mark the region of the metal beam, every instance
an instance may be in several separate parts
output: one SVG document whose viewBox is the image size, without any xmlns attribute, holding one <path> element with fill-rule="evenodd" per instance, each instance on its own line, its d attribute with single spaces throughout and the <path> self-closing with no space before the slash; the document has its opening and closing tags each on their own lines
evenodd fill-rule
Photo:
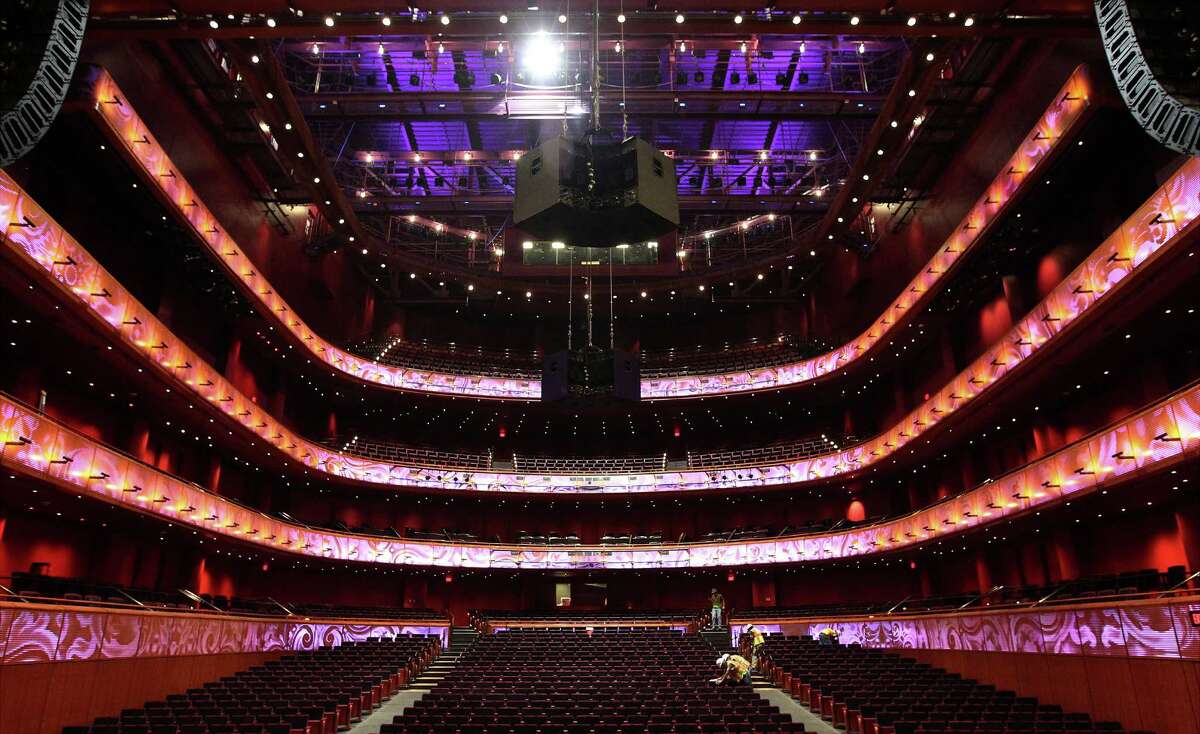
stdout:
<svg viewBox="0 0 1200 734">
<path fill-rule="evenodd" d="M 285 11 L 273 16 L 274 27 L 267 26 L 265 14 L 244 14 L 228 20 L 225 7 L 212 9 L 217 28 L 210 27 L 210 18 L 192 9 L 194 14 L 183 16 L 167 13 L 155 18 L 99 15 L 89 22 L 89 38 L 126 41 L 150 38 L 270 39 L 295 37 L 322 39 L 359 36 L 414 35 L 487 39 L 503 35 L 509 38 L 544 30 L 561 34 L 582 33 L 588 16 L 575 13 L 568 24 L 559 25 L 550 13 L 512 13 L 508 24 L 498 23 L 499 13 L 463 15 L 451 13 L 452 23 L 442 26 L 439 15 L 427 14 L 415 21 L 398 18 L 386 27 L 374 13 L 341 14 L 333 25 L 324 24 L 322 13 L 310 12 L 301 18 Z M 628 40 L 641 36 L 665 36 L 673 38 L 744 38 L 751 35 L 834 35 L 906 37 L 927 37 L 933 34 L 944 39 L 989 36 L 1067 38 L 1094 37 L 1097 29 L 1089 13 L 1062 16 L 976 17 L 969 28 L 960 17 L 932 16 L 913 26 L 908 26 L 906 12 L 887 15 L 864 14 L 858 24 L 851 24 L 852 13 L 835 12 L 817 17 L 807 16 L 801 24 L 794 25 L 783 17 L 767 20 L 752 13 L 740 24 L 731 23 L 731 14 L 691 14 L 683 25 L 675 22 L 673 12 L 630 12 L 624 27 L 616 21 L 616 12 L 602 13 L 600 34 L 611 41 L 623 33 Z"/>
<path fill-rule="evenodd" d="M 452 214 L 505 213 L 512 212 L 513 196 L 490 194 L 479 195 L 433 196 L 374 196 L 365 201 L 355 200 L 355 208 L 358 213 L 379 215 L 390 213 L 417 214 L 430 216 Z M 680 195 L 679 200 L 680 210 L 706 213 L 745 212 L 805 212 L 824 213 L 828 208 L 828 202 L 815 198 L 811 204 L 808 197 L 773 195 L 722 195 Z"/>
</svg>

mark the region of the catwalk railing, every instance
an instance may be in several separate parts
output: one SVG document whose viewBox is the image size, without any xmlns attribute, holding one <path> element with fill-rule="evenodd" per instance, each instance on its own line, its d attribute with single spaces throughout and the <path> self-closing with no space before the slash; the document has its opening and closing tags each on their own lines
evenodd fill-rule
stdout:
<svg viewBox="0 0 1200 734">
<path fill-rule="evenodd" d="M 321 338 L 307 326 L 226 232 L 176 167 L 110 76 L 99 68 L 94 70 L 83 92 L 92 114 L 171 212 L 186 224 L 254 305 L 314 358 L 336 372 L 369 383 L 402 390 L 503 399 L 540 399 L 540 380 L 454 374 L 389 367 L 352 354 Z M 949 274 L 1019 196 L 1040 179 L 1041 170 L 1090 113 L 1090 84 L 1085 67 L 1079 67 L 958 227 L 919 274 L 874 323 L 850 343 L 818 357 L 780 366 L 705 375 L 642 379 L 641 397 L 651 400 L 737 393 L 796 385 L 830 375 L 859 360 L 883 343 L 949 279 Z"/>
<path fill-rule="evenodd" d="M 89 319 L 93 327 L 151 366 L 153 373 L 190 396 L 205 402 L 254 436 L 305 468 L 359 482 L 469 492 L 557 493 L 670 492 L 791 485 L 857 473 L 894 455 L 979 397 L 1005 383 L 1009 376 L 1034 360 L 1045 347 L 1075 330 L 1098 305 L 1112 302 L 1115 293 L 1130 289 L 1150 264 L 1191 242 L 1200 214 L 1200 159 L 1188 159 L 1128 218 L 1002 338 L 922 404 L 877 437 L 816 456 L 763 463 L 756 466 L 672 470 L 657 473 L 579 474 L 540 474 L 410 466 L 360 458 L 330 450 L 293 432 L 241 391 L 172 332 L 109 273 L 9 177 L 0 172 L 0 222 L 5 222 L 3 254 Z"/>
<path fill-rule="evenodd" d="M 1200 383 L 1190 386 L 1113 425 L 994 480 L 908 514 L 850 528 L 821 533 L 743 541 L 691 542 L 618 548 L 601 545 L 556 547 L 486 543 L 444 542 L 357 534 L 307 526 L 250 508 L 158 470 L 82 434 L 13 399 L 0 396 L 0 465 L 13 472 L 116 505 L 212 534 L 295 555 L 390 565 L 519 569 L 636 569 L 721 567 L 790 563 L 865 556 L 916 546 L 972 529 L 1010 519 L 1102 488 L 1114 492 L 1129 479 L 1144 477 L 1200 455 Z"/>
</svg>

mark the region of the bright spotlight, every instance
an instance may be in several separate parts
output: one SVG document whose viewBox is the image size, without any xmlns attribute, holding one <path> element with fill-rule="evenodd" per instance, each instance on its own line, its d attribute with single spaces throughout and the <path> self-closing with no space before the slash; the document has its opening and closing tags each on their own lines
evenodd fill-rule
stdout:
<svg viewBox="0 0 1200 734">
<path fill-rule="evenodd" d="M 531 76 L 544 79 L 552 76 L 558 72 L 561 64 L 561 52 L 559 44 L 553 43 L 544 32 L 539 31 L 525 46 L 522 61 L 522 65 Z"/>
</svg>

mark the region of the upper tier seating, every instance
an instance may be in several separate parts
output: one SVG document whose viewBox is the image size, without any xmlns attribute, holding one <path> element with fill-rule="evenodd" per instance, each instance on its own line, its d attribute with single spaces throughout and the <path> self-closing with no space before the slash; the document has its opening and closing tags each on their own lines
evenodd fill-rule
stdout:
<svg viewBox="0 0 1200 734">
<path fill-rule="evenodd" d="M 437 687 L 380 730 L 382 734 L 669 734 L 801 732 L 805 730 L 747 686 L 714 686 L 705 682 L 716 674 L 713 650 L 698 636 L 658 630 L 608 631 L 520 630 L 482 636 Z"/>
<path fill-rule="evenodd" d="M 523 379 L 540 379 L 542 371 L 542 356 L 540 351 L 489 350 L 481 347 L 463 347 L 451 344 L 439 344 L 428 340 L 410 341 L 394 338 L 368 341 L 349 346 L 346 350 L 385 365 L 417 370 Z M 770 339 L 753 339 L 737 344 L 725 344 L 720 347 L 697 345 L 693 348 L 674 348 L 643 352 L 640 356 L 642 378 L 658 378 L 757 369 L 800 361 L 829 351 L 831 347 L 827 343 L 800 339 L 793 335 L 782 334 Z"/>
<path fill-rule="evenodd" d="M 172 610 L 226 611 L 236 613 L 275 616 L 286 616 L 289 612 L 295 616 L 349 619 L 428 620 L 443 620 L 447 613 L 425 608 L 372 607 L 326 604 L 301 604 L 265 599 L 246 599 L 207 594 L 196 595 L 200 602 L 177 591 L 161 591 L 86 581 L 79 579 L 15 572 L 8 587 L 20 597 L 30 601 L 43 599 L 57 603 L 93 604 L 98 602 L 129 605 L 136 604 L 145 609 Z"/>
<path fill-rule="evenodd" d="M 831 345 L 813 340 L 803 340 L 793 335 L 783 334 L 771 339 L 752 339 L 740 344 L 726 344 L 719 348 L 711 345 L 698 345 L 694 348 L 676 348 L 653 351 L 647 350 L 642 352 L 640 373 L 642 378 L 660 378 L 750 370 L 801 361 L 831 351 Z"/>
<path fill-rule="evenodd" d="M 530 622 L 554 624 L 571 623 L 578 623 L 582 625 L 592 622 L 677 622 L 681 624 L 698 621 L 701 613 L 697 610 L 584 610 L 564 608 L 553 610 L 537 611 L 485 610 L 470 610 L 469 615 L 472 624 L 487 623 L 502 626 L 507 622 Z"/>
<path fill-rule="evenodd" d="M 150 701 L 140 709 L 124 709 L 118 717 L 97 718 L 90 727 L 67 727 L 62 734 L 335 734 L 378 706 L 412 678 L 436 655 L 440 644 L 436 638 L 420 636 L 401 636 L 394 638 L 345 643 L 340 646 L 292 654 L 180 694 L 167 696 L 165 701 Z"/>
<path fill-rule="evenodd" d="M 510 462 L 495 457 L 492 452 L 446 451 L 412 446 L 382 439 L 351 437 L 328 437 L 318 441 L 321 445 L 344 454 L 380 461 L 438 469 L 484 470 L 510 471 L 528 474 L 596 474 L 657 473 L 666 471 L 749 467 L 815 457 L 835 451 L 858 442 L 854 435 L 830 437 L 823 434 L 758 447 L 708 452 L 688 452 L 684 458 L 672 458 L 666 454 L 607 457 L 567 456 L 560 457 L 513 454 Z"/>
<path fill-rule="evenodd" d="M 1039 704 L 1035 698 L 1024 698 L 904 657 L 895 652 L 842 645 L 823 645 L 810 638 L 772 636 L 768 636 L 764 650 L 765 670 L 773 680 L 816 713 L 852 734 L 967 734 L 1024 734 L 1060 732 L 1074 734 L 1114 734 L 1121 731 L 1120 723 L 1094 722 L 1085 714 L 1064 713 L 1060 706 Z"/>
<path fill-rule="evenodd" d="M 370 341 L 346 347 L 348 351 L 388 366 L 424 371 L 433 371 L 451 374 L 464 374 L 523 379 L 540 379 L 542 372 L 542 358 L 539 352 L 500 350 L 486 350 L 480 347 L 461 347 L 451 344 L 438 344 L 427 340 L 409 341 L 396 338 L 390 340 Z"/>
</svg>

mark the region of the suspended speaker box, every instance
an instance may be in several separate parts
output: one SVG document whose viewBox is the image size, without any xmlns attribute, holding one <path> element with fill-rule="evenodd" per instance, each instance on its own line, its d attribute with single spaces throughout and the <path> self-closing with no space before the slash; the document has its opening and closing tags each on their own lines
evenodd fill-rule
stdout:
<svg viewBox="0 0 1200 734">
<path fill-rule="evenodd" d="M 642 139 L 632 138 L 617 142 L 609 139 L 604 131 L 596 131 L 576 140 L 563 137 L 553 138 L 518 159 L 514 222 L 521 230 L 543 241 L 558 241 L 574 246 L 612 247 L 618 244 L 651 241 L 678 228 L 679 212 L 674 161 Z"/>
<path fill-rule="evenodd" d="M 640 401 L 640 361 L 637 353 L 591 347 L 586 347 L 572 352 L 563 351 L 548 355 L 543 364 L 542 401 L 551 401 L 569 398 L 588 400 L 608 398 L 625 401 Z"/>
</svg>

